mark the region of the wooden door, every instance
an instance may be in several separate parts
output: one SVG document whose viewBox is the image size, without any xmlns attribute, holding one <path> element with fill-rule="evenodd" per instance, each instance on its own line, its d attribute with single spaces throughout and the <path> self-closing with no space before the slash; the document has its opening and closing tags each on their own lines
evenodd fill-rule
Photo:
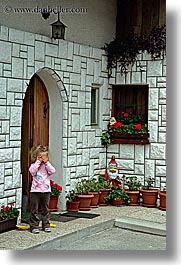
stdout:
<svg viewBox="0 0 181 265">
<path fill-rule="evenodd" d="M 26 201 L 28 205 L 30 188 L 31 186 L 32 178 L 29 172 L 29 168 L 31 161 L 30 151 L 33 146 L 42 145 L 48 146 L 49 140 L 49 105 L 48 94 L 45 86 L 41 79 L 35 74 L 30 81 L 29 85 L 27 89 L 23 103 L 22 122 L 21 150 L 21 163 L 22 181 L 23 203 L 26 209 Z"/>
</svg>

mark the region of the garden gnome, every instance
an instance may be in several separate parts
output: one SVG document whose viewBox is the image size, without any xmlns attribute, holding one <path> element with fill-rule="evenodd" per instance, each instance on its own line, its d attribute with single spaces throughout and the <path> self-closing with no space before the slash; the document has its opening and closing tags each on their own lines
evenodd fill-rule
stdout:
<svg viewBox="0 0 181 265">
<path fill-rule="evenodd" d="M 109 125 L 109 129 L 111 129 L 113 126 L 117 121 L 116 121 L 115 117 L 111 117 Z"/>
<path fill-rule="evenodd" d="M 105 176 L 107 180 L 112 181 L 112 184 L 115 186 L 119 186 L 121 185 L 120 178 L 118 174 L 118 164 L 115 159 L 115 156 L 113 155 L 108 165 L 108 168 L 106 173 Z"/>
</svg>

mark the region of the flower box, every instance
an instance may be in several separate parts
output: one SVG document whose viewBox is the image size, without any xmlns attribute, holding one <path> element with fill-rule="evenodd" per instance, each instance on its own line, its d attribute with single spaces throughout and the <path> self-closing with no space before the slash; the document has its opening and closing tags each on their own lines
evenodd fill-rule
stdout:
<svg viewBox="0 0 181 265">
<path fill-rule="evenodd" d="M 0 221 L 0 233 L 1 233 L 15 229 L 16 229 L 17 222 L 17 218 L 13 218 L 11 219 Z"/>
<path fill-rule="evenodd" d="M 130 134 L 123 132 L 110 132 L 111 139 L 111 143 L 114 144 L 149 144 L 149 139 L 148 141 L 149 135 L 148 133 L 138 134 Z"/>
</svg>

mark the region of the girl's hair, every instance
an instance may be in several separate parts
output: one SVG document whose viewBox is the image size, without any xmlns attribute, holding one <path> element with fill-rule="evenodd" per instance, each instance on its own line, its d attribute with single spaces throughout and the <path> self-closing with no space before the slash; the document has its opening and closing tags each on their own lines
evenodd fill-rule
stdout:
<svg viewBox="0 0 181 265">
<path fill-rule="evenodd" d="M 46 152 L 48 156 L 48 147 L 47 146 L 39 145 L 40 146 L 36 146 L 32 147 L 30 153 L 31 151 L 31 158 L 32 162 L 35 162 L 39 153 L 44 152 Z"/>
</svg>

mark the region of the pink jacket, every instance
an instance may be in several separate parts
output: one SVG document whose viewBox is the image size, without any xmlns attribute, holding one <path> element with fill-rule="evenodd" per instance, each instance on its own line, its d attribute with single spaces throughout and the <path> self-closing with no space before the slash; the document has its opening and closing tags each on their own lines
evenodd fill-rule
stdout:
<svg viewBox="0 0 181 265">
<path fill-rule="evenodd" d="M 30 192 L 51 192 L 50 177 L 54 172 L 55 174 L 55 168 L 49 163 L 51 162 L 43 163 L 42 163 L 38 160 L 36 160 L 36 162 L 31 164 L 30 168 L 29 169 L 30 172 L 33 177 L 32 185 L 31 188 Z"/>
</svg>

